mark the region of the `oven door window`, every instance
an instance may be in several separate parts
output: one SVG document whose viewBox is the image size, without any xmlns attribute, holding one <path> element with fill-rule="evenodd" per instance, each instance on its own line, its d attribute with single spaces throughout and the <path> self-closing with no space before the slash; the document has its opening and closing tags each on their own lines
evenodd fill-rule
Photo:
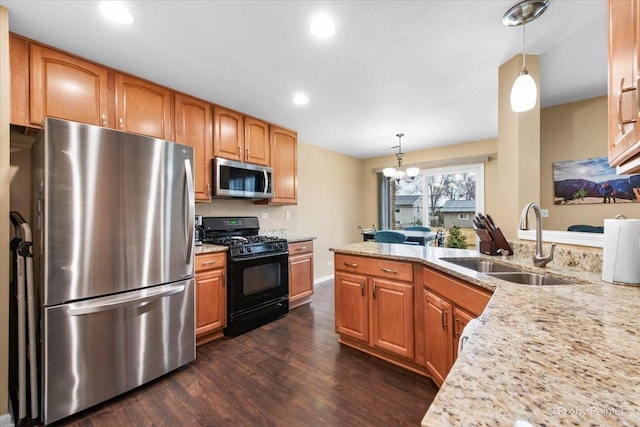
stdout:
<svg viewBox="0 0 640 427">
<path fill-rule="evenodd" d="M 244 269 L 243 274 L 242 290 L 245 297 L 250 297 L 253 295 L 273 289 L 277 288 L 281 285 L 280 263 L 271 263 L 269 264 L 259 265 Z"/>
</svg>

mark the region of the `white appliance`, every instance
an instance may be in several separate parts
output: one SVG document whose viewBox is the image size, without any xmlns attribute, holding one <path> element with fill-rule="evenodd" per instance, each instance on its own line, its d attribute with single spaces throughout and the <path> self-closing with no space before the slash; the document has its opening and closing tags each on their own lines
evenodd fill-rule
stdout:
<svg viewBox="0 0 640 427">
<path fill-rule="evenodd" d="M 602 271 L 602 280 L 607 282 L 634 285 L 640 284 L 640 219 L 604 219 L 604 228 L 603 262 Z"/>
</svg>

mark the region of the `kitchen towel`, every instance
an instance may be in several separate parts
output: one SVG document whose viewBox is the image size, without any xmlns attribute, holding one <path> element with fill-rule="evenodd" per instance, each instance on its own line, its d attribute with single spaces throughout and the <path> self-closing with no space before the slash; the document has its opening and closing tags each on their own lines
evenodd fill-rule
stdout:
<svg viewBox="0 0 640 427">
<path fill-rule="evenodd" d="M 604 235 L 602 280 L 607 282 L 614 283 L 632 284 L 635 285 L 640 284 L 640 219 L 604 219 Z"/>
</svg>

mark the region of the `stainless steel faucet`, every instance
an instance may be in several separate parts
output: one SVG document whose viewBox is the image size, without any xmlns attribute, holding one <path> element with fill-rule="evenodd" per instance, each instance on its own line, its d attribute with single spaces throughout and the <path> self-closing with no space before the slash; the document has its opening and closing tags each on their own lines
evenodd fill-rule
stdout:
<svg viewBox="0 0 640 427">
<path fill-rule="evenodd" d="M 542 218 L 539 206 L 532 202 L 525 206 L 521 215 L 519 229 L 522 230 L 528 230 L 528 214 L 530 209 L 533 208 L 536 218 L 536 253 L 533 258 L 533 265 L 539 267 L 544 267 L 553 259 L 554 251 L 556 243 L 552 243 L 550 252 L 548 256 L 544 256 L 542 246 Z"/>
</svg>

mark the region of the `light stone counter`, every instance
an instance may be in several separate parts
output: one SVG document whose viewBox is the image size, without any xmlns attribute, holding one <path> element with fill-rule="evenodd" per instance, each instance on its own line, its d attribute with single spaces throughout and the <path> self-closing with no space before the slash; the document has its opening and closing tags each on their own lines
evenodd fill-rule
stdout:
<svg viewBox="0 0 640 427">
<path fill-rule="evenodd" d="M 196 255 L 203 254 L 219 252 L 225 252 L 229 249 L 225 246 L 210 244 L 204 243 L 201 245 L 199 245 L 195 247 L 195 253 Z"/>
<path fill-rule="evenodd" d="M 287 236 L 286 238 L 288 242 L 289 243 L 293 243 L 305 241 L 311 241 L 316 239 L 316 237 L 308 236 L 299 236 L 295 235 L 297 236 Z"/>
<path fill-rule="evenodd" d="M 422 426 L 512 426 L 519 419 L 537 426 L 573 425 L 640 426 L 640 287 L 614 285 L 601 281 L 599 274 L 550 264 L 544 269 L 533 267 L 531 259 L 517 259 L 506 262 L 533 272 L 544 272 L 574 280 L 576 285 L 532 286 L 513 284 L 439 260 L 440 257 L 479 256 L 475 251 L 364 242 L 331 249 L 335 252 L 419 262 L 495 292 L 480 320 L 480 324 L 460 355 L 422 421 Z M 503 262 L 499 257 L 481 257 Z"/>
</svg>

